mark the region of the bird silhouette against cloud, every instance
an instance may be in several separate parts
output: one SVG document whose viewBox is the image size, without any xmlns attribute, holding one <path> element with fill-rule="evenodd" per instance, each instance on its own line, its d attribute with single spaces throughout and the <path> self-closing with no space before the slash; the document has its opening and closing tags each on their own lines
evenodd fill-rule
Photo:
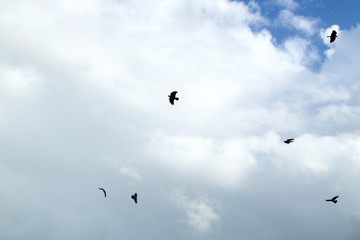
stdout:
<svg viewBox="0 0 360 240">
<path fill-rule="evenodd" d="M 336 196 L 330 199 L 325 200 L 327 201 L 330 201 L 334 203 L 335 205 L 337 202 L 337 200 L 336 199 L 340 196 Z"/>
<path fill-rule="evenodd" d="M 334 42 L 337 36 L 337 32 L 334 30 L 333 30 L 330 36 L 326 36 L 329 37 L 330 37 L 330 43 Z"/>
<path fill-rule="evenodd" d="M 284 141 L 284 143 L 289 144 L 293 142 L 295 140 L 292 138 L 290 139 L 288 139 Z"/>
<path fill-rule="evenodd" d="M 99 190 L 102 190 L 104 194 L 105 199 L 106 198 L 106 194 L 107 195 L 105 190 L 103 188 L 99 188 Z"/>
<path fill-rule="evenodd" d="M 179 98 L 177 96 L 176 98 L 177 91 L 175 91 L 171 92 L 172 93 L 168 96 L 169 98 L 169 100 L 172 105 L 174 105 L 174 100 L 177 100 L 178 102 Z"/>
<path fill-rule="evenodd" d="M 137 205 L 137 193 L 136 193 L 131 196 L 131 197 Z"/>
</svg>

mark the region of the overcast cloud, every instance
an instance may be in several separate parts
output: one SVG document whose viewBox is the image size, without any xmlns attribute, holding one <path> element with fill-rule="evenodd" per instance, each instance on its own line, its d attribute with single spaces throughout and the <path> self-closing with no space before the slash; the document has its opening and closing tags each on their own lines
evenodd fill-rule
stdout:
<svg viewBox="0 0 360 240">
<path fill-rule="evenodd" d="M 262 17 L 260 5 L 254 1 L 248 3 L 223 0 L 130 0 L 119 1 L 111 0 L 20 0 L 0 2 L 0 239 L 203 239 L 360 239 L 360 212 L 358 184 L 360 180 L 360 110 L 359 103 L 360 51 L 356 44 L 360 38 L 360 26 L 355 23 L 352 29 L 342 29 L 337 25 L 320 28 L 316 18 L 298 15 L 294 12 L 299 6 L 296 1 L 273 1 L 281 6 L 278 19 L 288 28 L 303 31 L 304 36 L 291 36 L 279 45 L 267 26 L 272 20 Z M 327 47 L 324 60 L 309 36 L 318 36 Z M 171 106 L 166 95 L 177 89 L 180 100 Z M 338 39 L 330 45 L 327 37 L 334 28 L 338 31 Z M 335 205 L 324 200 L 340 194 L 339 202 Z M 312 63 L 324 61 L 317 72 L 313 70 Z M 140 202 L 136 205 L 130 197 L 136 191 Z M 295 138 L 294 143 L 287 145 L 282 142 L 287 138 Z M 106 189 L 107 199 L 98 187 Z"/>
</svg>

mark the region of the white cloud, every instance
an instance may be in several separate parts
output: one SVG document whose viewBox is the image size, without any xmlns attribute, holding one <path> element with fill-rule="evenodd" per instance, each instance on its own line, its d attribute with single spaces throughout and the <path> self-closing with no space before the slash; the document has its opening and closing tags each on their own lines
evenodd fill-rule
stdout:
<svg viewBox="0 0 360 240">
<path fill-rule="evenodd" d="M 161 131 L 157 131 L 152 135 L 149 147 L 150 152 L 161 165 L 165 165 L 168 170 L 181 175 L 185 174 L 197 181 L 203 181 L 224 187 L 236 187 L 249 169 L 256 165 L 256 161 L 248 146 L 259 141 L 255 138 L 248 142 L 244 139 L 228 139 L 223 141 L 210 138 L 206 138 L 198 136 L 170 136 L 164 135 Z"/>
<path fill-rule="evenodd" d="M 276 0 L 277 4 L 279 4 L 281 6 L 285 7 L 287 9 L 292 10 L 296 10 L 294 9 L 298 8 L 299 4 L 296 1 L 292 0 Z"/>
<path fill-rule="evenodd" d="M 303 16 L 297 15 L 288 10 L 281 10 L 280 12 L 277 20 L 279 21 L 281 25 L 298 30 L 308 35 L 312 35 L 317 32 L 317 26 L 318 20 L 309 18 Z"/>
<path fill-rule="evenodd" d="M 360 107 L 354 106 L 350 106 L 343 104 L 339 105 L 329 105 L 320 109 L 318 114 L 317 119 L 324 122 L 335 122 L 335 123 L 340 125 L 344 124 L 348 124 L 351 122 L 359 123 L 360 121 Z"/>
<path fill-rule="evenodd" d="M 1 80 L 0 85 L 0 90 L 2 93 L 2 95 L 19 96 L 33 93 L 36 93 L 36 89 L 39 85 L 41 81 L 41 77 L 33 67 L 24 67 L 10 66 L 3 63 L 0 67 L 0 76 Z"/>
<path fill-rule="evenodd" d="M 285 149 L 279 146 L 274 149 L 275 156 L 273 158 L 277 163 L 282 165 L 291 171 L 305 174 L 309 173 L 317 175 L 336 171 L 342 168 L 344 163 L 343 161 L 346 161 L 348 166 L 351 166 L 356 168 L 360 167 L 357 156 L 360 152 L 359 143 L 359 137 L 354 135 L 344 134 L 336 136 L 319 136 L 311 134 L 304 134 L 295 138 L 294 144 Z"/>
<path fill-rule="evenodd" d="M 187 217 L 184 221 L 185 222 L 192 227 L 197 231 L 202 234 L 208 233 L 212 230 L 215 223 L 220 220 L 220 216 L 214 211 L 214 205 L 206 196 L 202 196 L 197 198 L 193 200 L 189 199 L 182 191 L 178 190 L 174 190 L 171 195 L 170 199 L 178 205 L 185 212 Z"/>
<path fill-rule="evenodd" d="M 120 168 L 120 172 L 123 174 L 127 175 L 137 180 L 142 180 L 142 178 L 140 174 L 134 169 L 130 167 L 121 166 Z"/>
<path fill-rule="evenodd" d="M 315 62 L 317 62 L 320 58 L 317 52 L 314 48 L 311 47 L 311 43 L 301 38 L 291 38 L 286 40 L 283 44 L 284 48 L 292 58 L 292 61 L 301 64 L 308 66 L 310 66 Z"/>
<path fill-rule="evenodd" d="M 263 26 L 264 19 L 254 0 L 248 5 L 242 2 L 219 0 L 177 1 L 156 0 L 148 1 L 62 0 L 52 2 L 36 0 L 29 3 L 25 1 L 0 1 L 1 60 L 0 65 L 0 145 L 1 173 L 11 180 L 2 183 L 1 199 L 7 204 L 1 206 L 1 223 L 22 229 L 20 238 L 45 239 L 49 236 L 59 239 L 97 239 L 102 236 L 165 239 L 171 234 L 183 234 L 184 239 L 194 238 L 182 227 L 169 221 L 177 216 L 159 191 L 180 186 L 189 193 L 201 191 L 227 204 L 227 212 L 218 213 L 216 204 L 207 197 L 195 197 L 175 190 L 171 197 L 186 214 L 185 222 L 201 233 L 209 233 L 217 223 L 242 221 L 244 239 L 269 239 L 262 235 L 266 231 L 281 239 L 306 239 L 303 229 L 317 221 L 331 233 L 344 233 L 348 223 L 344 219 L 351 212 L 359 211 L 356 201 L 360 196 L 352 190 L 359 178 L 359 109 L 360 71 L 358 65 L 360 53 L 357 47 L 360 27 L 342 31 L 335 43 L 331 45 L 332 54 L 316 72 L 311 71 L 311 65 L 319 59 L 309 38 L 317 29 L 317 21 L 291 12 L 297 5 L 295 1 L 279 1 L 285 8 L 278 18 L 288 27 L 306 34 L 292 37 L 279 46 L 274 45 L 272 33 Z M 320 216 L 329 219 L 330 212 L 316 205 L 327 193 L 341 190 L 350 205 L 344 204 L 339 212 L 338 230 L 332 221 L 318 221 Z M 232 238 L 239 230 L 229 230 L 216 236 L 209 234 L 209 239 Z M 180 100 L 173 106 L 168 103 L 167 94 L 177 89 Z M 128 196 L 137 190 L 142 201 L 136 206 Z M 101 183 L 110 193 L 105 202 L 97 188 Z M 3 228 L 0 232 L 0 239 L 11 239 L 11 232 Z M 299 209 L 311 209 L 313 215 L 302 216 Z M 295 137 L 295 142 L 289 145 L 282 143 L 287 137 Z M 261 219 L 256 226 L 249 224 L 249 217 Z M 39 233 L 36 229 L 45 224 L 48 233 Z M 286 222 L 274 221 L 280 211 Z M 281 198 L 267 199 L 274 192 L 281 194 Z M 231 211 L 239 206 L 237 201 L 242 201 L 242 211 Z M 35 224 L 27 228 L 27 221 L 16 222 L 24 218 Z M 309 198 L 297 196 L 298 189 Z M 291 222 L 295 228 L 283 228 Z M 136 228 L 144 222 L 142 232 Z M 72 219 L 85 219 L 80 224 Z"/>
</svg>

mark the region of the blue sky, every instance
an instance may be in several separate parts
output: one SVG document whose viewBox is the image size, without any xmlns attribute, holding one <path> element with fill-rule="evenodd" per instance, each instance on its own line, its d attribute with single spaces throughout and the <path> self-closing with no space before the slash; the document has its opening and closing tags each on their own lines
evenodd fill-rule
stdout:
<svg viewBox="0 0 360 240">
<path fill-rule="evenodd" d="M 314 0 L 300 0 L 295 2 L 299 4 L 296 12 L 301 15 L 310 17 L 319 18 L 321 27 L 325 27 L 330 25 L 337 24 L 341 26 L 345 29 L 348 29 L 355 26 L 359 21 L 357 14 L 360 7 L 360 2 L 352 0 L 338 1 L 331 0 L 327 1 L 321 0 L 316 1 Z M 264 15 L 270 18 L 274 18 L 277 16 L 279 8 L 273 3 L 276 1 L 270 0 L 261 0 L 256 2 L 262 7 L 263 15 Z"/>
<path fill-rule="evenodd" d="M 296 6 L 293 10 L 293 12 L 307 18 L 317 20 L 317 27 L 322 28 L 327 28 L 334 24 L 339 25 L 341 29 L 350 29 L 356 27 L 359 22 L 358 14 L 360 7 L 360 1 L 331 1 L 333 0 L 325 1 L 321 0 L 317 1 L 309 0 L 296 1 Z M 285 8 L 284 6 L 278 3 L 280 1 L 272 0 L 261 0 L 259 1 L 255 1 L 261 9 L 261 14 L 269 20 L 269 24 L 266 28 L 270 30 L 277 44 L 281 44 L 285 40 L 291 36 L 300 35 L 304 37 L 304 34 L 295 29 L 284 28 L 283 26 L 279 26 L 275 21 L 279 15 L 279 12 Z M 311 36 L 306 36 L 319 51 L 319 55 L 321 56 L 321 60 L 317 62 L 312 66 L 314 71 L 317 71 L 323 62 L 325 56 L 323 54 L 327 47 L 323 43 L 319 35 L 318 34 Z M 248 3 L 253 1 L 245 1 Z"/>
<path fill-rule="evenodd" d="M 105 240 L 129 239 L 184 240 L 252 239 L 302 240 L 306 239 L 331 240 L 360 240 L 360 212 L 358 184 L 360 180 L 360 68 L 358 2 L 350 1 L 341 4 L 334 1 L 295 1 L 287 0 L 232 2 L 224 0 L 51 0 L 0 1 L 0 239 L 13 240 L 17 239 L 56 240 L 70 239 Z M 171 106 L 167 96 L 175 89 L 180 100 Z M 339 36 L 331 45 L 326 35 L 339 28 Z M 324 200 L 336 195 L 340 195 L 337 205 Z M 138 192 L 138 205 L 129 197 Z M 294 142 L 288 145 L 282 141 L 294 137 Z M 107 195 L 106 199 L 99 188 L 105 188 Z"/>
</svg>

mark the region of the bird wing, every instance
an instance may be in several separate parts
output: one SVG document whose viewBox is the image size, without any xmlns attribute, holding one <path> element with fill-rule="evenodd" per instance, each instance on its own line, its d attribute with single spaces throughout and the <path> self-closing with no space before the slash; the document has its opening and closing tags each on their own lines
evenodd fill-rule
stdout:
<svg viewBox="0 0 360 240">
<path fill-rule="evenodd" d="M 177 93 L 177 91 L 173 91 L 170 95 L 171 95 L 171 97 L 175 98 L 175 96 Z"/>
<path fill-rule="evenodd" d="M 133 194 L 135 195 L 131 195 L 131 198 L 135 201 L 133 202 L 137 203 L 137 193 Z"/>
<path fill-rule="evenodd" d="M 331 199 L 334 200 L 335 200 L 340 196 L 336 196 Z"/>
<path fill-rule="evenodd" d="M 174 98 L 171 96 L 169 96 L 169 101 L 173 106 L 174 104 Z"/>
<path fill-rule="evenodd" d="M 101 189 L 104 193 L 105 199 L 106 197 L 106 192 L 103 188 L 99 188 L 100 191 Z"/>
</svg>

